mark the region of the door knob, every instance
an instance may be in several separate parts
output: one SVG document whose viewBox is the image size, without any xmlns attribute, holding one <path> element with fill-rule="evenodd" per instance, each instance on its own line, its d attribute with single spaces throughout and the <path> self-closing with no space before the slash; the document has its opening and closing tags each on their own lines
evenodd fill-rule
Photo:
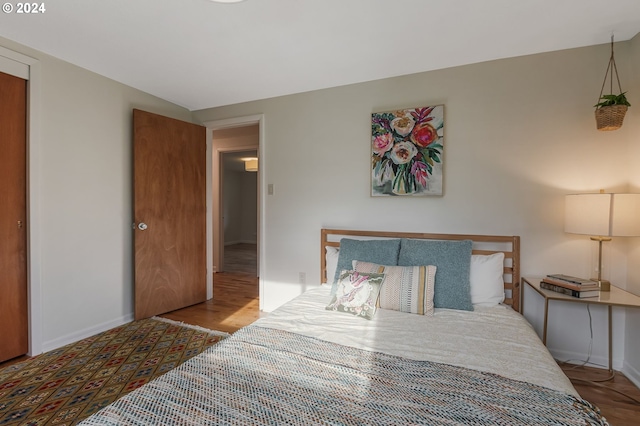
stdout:
<svg viewBox="0 0 640 426">
<path fill-rule="evenodd" d="M 138 229 L 142 231 L 146 230 L 148 227 L 146 223 L 142 222 L 138 224 Z"/>
</svg>

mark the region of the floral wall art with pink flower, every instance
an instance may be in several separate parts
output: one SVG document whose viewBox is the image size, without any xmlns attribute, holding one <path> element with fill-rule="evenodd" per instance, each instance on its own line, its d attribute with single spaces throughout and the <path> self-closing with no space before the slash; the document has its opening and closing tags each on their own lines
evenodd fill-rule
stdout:
<svg viewBox="0 0 640 426">
<path fill-rule="evenodd" d="M 420 107 L 390 112 L 372 113 L 372 196 L 407 195 L 411 196 L 442 195 L 442 171 L 443 151 L 444 106 Z"/>
</svg>

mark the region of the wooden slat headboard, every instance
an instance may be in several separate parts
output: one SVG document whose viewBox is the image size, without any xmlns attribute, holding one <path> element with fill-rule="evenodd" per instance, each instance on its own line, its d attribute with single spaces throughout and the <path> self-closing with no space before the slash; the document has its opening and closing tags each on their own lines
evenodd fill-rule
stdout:
<svg viewBox="0 0 640 426">
<path fill-rule="evenodd" d="M 356 239 L 370 239 L 403 238 L 439 240 L 471 240 L 473 244 L 473 254 L 481 254 L 486 255 L 501 252 L 505 255 L 504 267 L 505 299 L 504 303 L 520 313 L 520 236 L 512 236 L 473 235 L 453 234 L 439 234 L 404 232 L 368 231 L 336 229 L 321 229 L 321 283 L 327 283 L 326 268 L 326 246 L 339 247 L 341 238 L 346 237 Z"/>
</svg>

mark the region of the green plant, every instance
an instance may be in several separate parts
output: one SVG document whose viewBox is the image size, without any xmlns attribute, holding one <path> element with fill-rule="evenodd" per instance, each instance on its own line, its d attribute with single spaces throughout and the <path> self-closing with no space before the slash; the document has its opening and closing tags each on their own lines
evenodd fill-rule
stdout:
<svg viewBox="0 0 640 426">
<path fill-rule="evenodd" d="M 626 92 L 624 92 L 617 95 L 612 94 L 606 95 L 602 95 L 599 103 L 594 106 L 597 108 L 606 106 L 619 105 L 625 105 L 629 107 L 631 106 L 625 96 Z"/>
</svg>

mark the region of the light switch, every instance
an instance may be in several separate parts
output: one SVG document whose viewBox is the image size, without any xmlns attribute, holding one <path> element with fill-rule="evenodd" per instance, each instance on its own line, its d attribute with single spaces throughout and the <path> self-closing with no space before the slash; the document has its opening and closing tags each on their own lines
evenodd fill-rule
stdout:
<svg viewBox="0 0 640 426">
<path fill-rule="evenodd" d="M 274 193 L 274 185 L 272 184 L 268 184 L 268 195 L 273 195 Z"/>
</svg>

